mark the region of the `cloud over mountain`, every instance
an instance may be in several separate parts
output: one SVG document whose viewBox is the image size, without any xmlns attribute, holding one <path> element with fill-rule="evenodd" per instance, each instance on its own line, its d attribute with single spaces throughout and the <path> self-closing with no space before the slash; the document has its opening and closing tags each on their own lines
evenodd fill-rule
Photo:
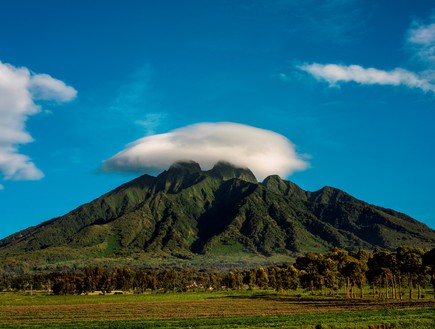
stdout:
<svg viewBox="0 0 435 329">
<path fill-rule="evenodd" d="M 307 169 L 308 163 L 296 152 L 295 147 L 286 137 L 271 131 L 241 124 L 226 122 L 218 123 L 200 123 L 173 130 L 167 133 L 154 135 L 142 138 L 126 146 L 124 150 L 103 162 L 103 171 L 159 171 L 167 168 L 176 161 L 191 160 L 198 162 L 203 169 L 209 169 L 217 162 L 223 160 L 241 167 L 249 167 L 260 180 L 271 174 L 276 174 L 285 177 L 296 171 Z"/>
<path fill-rule="evenodd" d="M 38 169 L 28 156 L 19 153 L 19 145 L 25 144 L 33 141 L 32 137 L 26 130 L 25 124 L 28 117 L 36 114 L 41 111 L 41 107 L 35 103 L 35 100 L 50 100 L 58 102 L 68 102 L 76 97 L 77 91 L 63 82 L 53 78 L 49 75 L 45 74 L 36 74 L 31 72 L 25 67 L 15 67 L 9 64 L 0 62 L 0 171 L 3 175 L 4 179 L 21 180 L 33 180 L 43 178 L 43 173 Z"/>
</svg>

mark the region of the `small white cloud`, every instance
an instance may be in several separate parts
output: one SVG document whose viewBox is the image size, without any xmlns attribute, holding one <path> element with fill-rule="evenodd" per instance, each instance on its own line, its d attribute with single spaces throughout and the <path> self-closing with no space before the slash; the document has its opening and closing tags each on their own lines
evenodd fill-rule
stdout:
<svg viewBox="0 0 435 329">
<path fill-rule="evenodd" d="M 17 149 L 12 147 L 0 147 L 0 169 L 4 175 L 4 179 L 9 180 L 9 179 L 18 180 L 36 180 L 41 178 L 45 175 L 36 167 L 29 157 L 25 155 L 19 154 Z"/>
<path fill-rule="evenodd" d="M 435 23 L 424 24 L 414 21 L 407 33 L 407 37 L 406 41 L 416 55 L 418 59 L 419 59 L 425 62 L 435 62 Z M 432 17 L 431 20 L 434 21 L 435 17 Z"/>
<path fill-rule="evenodd" d="M 123 171 L 152 172 L 164 170 L 176 161 L 191 160 L 199 163 L 203 169 L 210 169 L 217 161 L 227 161 L 237 166 L 250 168 L 260 181 L 270 174 L 276 174 L 285 177 L 296 171 L 305 169 L 309 166 L 295 150 L 295 146 L 284 136 L 271 131 L 235 123 L 223 122 L 219 123 L 200 123 L 173 130 L 167 133 L 150 136 L 140 139 L 130 144 L 122 151 L 107 160 L 103 161 L 103 171 Z"/>
<path fill-rule="evenodd" d="M 32 94 L 34 99 L 43 100 L 54 100 L 60 102 L 65 102 L 73 100 L 77 94 L 76 90 L 70 86 L 68 86 L 62 81 L 55 79 L 50 76 L 46 74 L 39 74 L 30 76 L 29 85 L 29 89 Z"/>
<path fill-rule="evenodd" d="M 4 190 L 4 185 L 0 184 L 0 190 Z"/>
<path fill-rule="evenodd" d="M 43 174 L 35 165 L 28 156 L 19 153 L 19 145 L 25 144 L 33 141 L 33 137 L 25 130 L 25 122 L 29 116 L 39 113 L 41 109 L 39 105 L 35 104 L 35 100 L 52 100 L 60 102 L 64 102 L 69 101 L 75 98 L 77 93 L 75 89 L 56 79 L 46 74 L 35 74 L 30 72 L 27 68 L 23 67 L 18 68 L 0 61 L 0 173 L 3 173 L 4 179 L 19 180 L 34 180 L 42 178 Z"/>
<path fill-rule="evenodd" d="M 431 23 L 433 24 L 425 25 L 420 25 L 413 28 L 409 31 L 408 41 L 416 44 L 425 45 L 429 45 L 435 43 L 435 23 Z"/>
<path fill-rule="evenodd" d="M 358 65 L 351 65 L 349 66 L 333 64 L 324 64 L 312 63 L 299 66 L 300 69 L 309 73 L 317 79 L 326 81 L 332 86 L 334 86 L 341 82 L 353 82 L 366 85 L 371 85 L 375 84 L 380 85 L 405 86 L 409 88 L 415 88 L 420 89 L 426 92 L 429 91 L 435 92 L 435 86 L 427 79 L 412 72 L 399 68 L 390 71 L 386 71 L 373 68 L 364 68 Z"/>
</svg>

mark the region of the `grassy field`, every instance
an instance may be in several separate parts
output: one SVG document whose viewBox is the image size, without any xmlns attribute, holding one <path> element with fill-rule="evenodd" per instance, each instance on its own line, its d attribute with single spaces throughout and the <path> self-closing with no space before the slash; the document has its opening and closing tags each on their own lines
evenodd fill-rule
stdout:
<svg viewBox="0 0 435 329">
<path fill-rule="evenodd" d="M 232 291 L 228 292 L 175 293 L 159 294 L 124 295 L 50 296 L 42 294 L 34 294 L 0 293 L 0 328 L 131 328 L 306 328 L 368 328 L 383 325 L 387 328 L 435 328 L 435 300 L 409 301 L 348 300 L 341 298 L 315 297 L 299 297 L 294 294 L 280 294 L 270 291 Z"/>
</svg>

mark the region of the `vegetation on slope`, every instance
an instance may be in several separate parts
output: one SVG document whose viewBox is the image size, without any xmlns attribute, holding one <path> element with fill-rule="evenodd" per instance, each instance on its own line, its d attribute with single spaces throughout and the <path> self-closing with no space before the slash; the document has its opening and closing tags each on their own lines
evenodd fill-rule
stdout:
<svg viewBox="0 0 435 329">
<path fill-rule="evenodd" d="M 0 256 L 4 267 L 16 268 L 18 263 L 27 268 L 58 266 L 80 266 L 85 263 L 91 264 L 123 262 L 127 264 L 184 262 L 188 264 L 209 262 L 211 257 L 233 263 L 243 259 L 248 262 L 261 263 L 266 257 L 275 262 L 281 259 L 289 261 L 301 253 L 309 251 L 324 252 L 334 247 L 353 249 L 363 248 L 372 249 L 377 247 L 392 250 L 404 244 L 430 248 L 435 242 L 435 232 L 423 224 L 401 213 L 365 203 L 340 190 L 328 187 L 315 192 L 306 192 L 296 185 L 277 176 L 269 176 L 260 184 L 249 169 L 236 168 L 228 163 L 218 163 L 212 170 L 204 171 L 194 162 L 175 163 L 170 169 L 155 177 L 144 175 L 62 216 L 17 233 L 0 241 Z"/>
</svg>

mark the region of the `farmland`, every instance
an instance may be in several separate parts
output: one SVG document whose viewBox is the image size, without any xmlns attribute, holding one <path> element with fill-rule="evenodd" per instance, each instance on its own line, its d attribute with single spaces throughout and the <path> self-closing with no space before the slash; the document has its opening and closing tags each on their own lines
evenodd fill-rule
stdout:
<svg viewBox="0 0 435 329">
<path fill-rule="evenodd" d="M 77 295 L 55 296 L 42 293 L 0 293 L 0 328 L 7 328 L 177 328 L 317 328 L 375 328 L 382 325 L 386 328 L 433 328 L 435 321 L 435 300 L 431 298 L 419 300 L 380 300 L 371 298 L 352 300 L 340 297 L 310 296 L 302 294 L 298 291 L 290 293 L 277 293 L 271 290 L 246 290 L 242 291 L 225 291 L 203 292 L 126 294 L 118 295 Z"/>
</svg>

